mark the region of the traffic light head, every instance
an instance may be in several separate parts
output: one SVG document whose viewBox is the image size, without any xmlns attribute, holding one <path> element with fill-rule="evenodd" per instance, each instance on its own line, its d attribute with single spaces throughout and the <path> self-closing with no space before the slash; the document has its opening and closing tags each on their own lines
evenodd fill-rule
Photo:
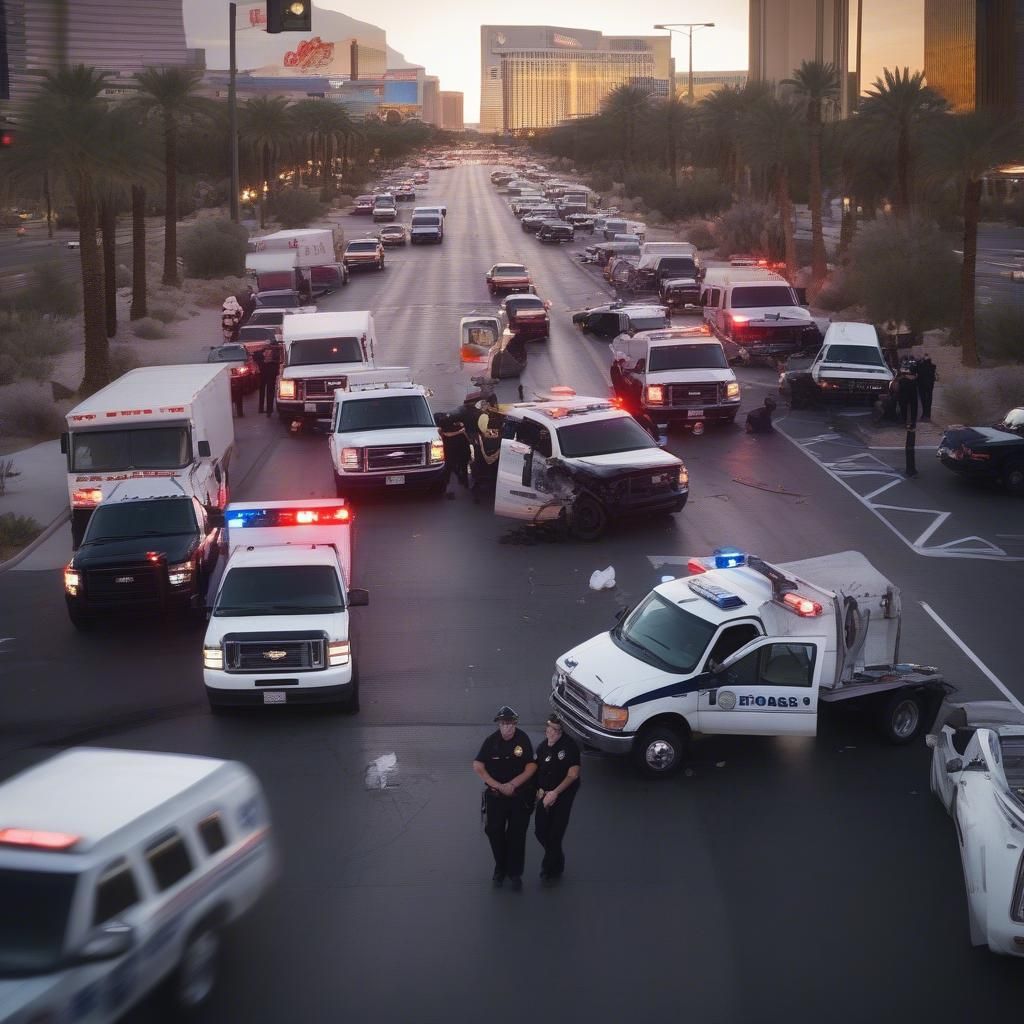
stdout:
<svg viewBox="0 0 1024 1024">
<path fill-rule="evenodd" d="M 312 30 L 312 0 L 267 0 L 266 19 L 268 33 L 293 32 L 308 32 Z"/>
</svg>

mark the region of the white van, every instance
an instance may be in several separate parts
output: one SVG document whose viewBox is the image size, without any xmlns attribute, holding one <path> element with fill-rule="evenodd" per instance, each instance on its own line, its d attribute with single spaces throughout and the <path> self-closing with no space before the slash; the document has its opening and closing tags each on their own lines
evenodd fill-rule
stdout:
<svg viewBox="0 0 1024 1024">
<path fill-rule="evenodd" d="M 204 1002 L 214 988 L 223 931 L 253 905 L 276 876 L 277 862 L 264 795 L 253 773 L 239 763 L 197 756 L 79 747 L 64 752 L 0 784 L 0 1024 L 77 1021 L 102 1024 L 116 1020 L 167 978 L 171 978 L 170 999 L 181 1010 L 189 1011 Z"/>
</svg>

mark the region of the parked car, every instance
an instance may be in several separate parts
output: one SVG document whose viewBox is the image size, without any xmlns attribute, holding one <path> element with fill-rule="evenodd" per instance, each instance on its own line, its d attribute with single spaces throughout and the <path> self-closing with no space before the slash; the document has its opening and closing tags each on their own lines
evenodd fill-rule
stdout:
<svg viewBox="0 0 1024 1024">
<path fill-rule="evenodd" d="M 552 243 L 572 242 L 574 238 L 574 231 L 573 226 L 560 220 L 546 220 L 541 224 L 536 236 L 541 242 Z"/>
<path fill-rule="evenodd" d="M 397 209 L 393 201 L 389 202 L 380 202 L 378 197 L 378 201 L 374 206 L 372 215 L 374 222 L 394 221 L 397 217 Z"/>
<path fill-rule="evenodd" d="M 382 245 L 386 247 L 399 246 L 405 246 L 408 240 L 408 232 L 404 225 L 396 223 L 392 223 L 384 226 L 377 235 Z"/>
<path fill-rule="evenodd" d="M 417 197 L 417 193 L 413 184 L 408 182 L 400 185 L 396 188 L 394 195 L 396 201 L 404 202 L 405 201 L 415 201 Z"/>
<path fill-rule="evenodd" d="M 951 426 L 944 432 L 936 455 L 944 466 L 970 480 L 1001 483 L 1013 496 L 1024 496 L 1024 407 L 1017 407 L 1009 411 L 1001 422 L 991 427 Z"/>
<path fill-rule="evenodd" d="M 584 333 L 592 333 L 609 341 L 623 334 L 667 328 L 671 326 L 667 309 L 663 306 L 655 305 L 629 305 L 622 303 L 612 303 L 591 308 L 574 313 L 572 317 L 573 324 Z"/>
<path fill-rule="evenodd" d="M 258 368 L 252 351 L 247 345 L 239 343 L 231 343 L 211 347 L 207 357 L 207 363 L 222 363 L 230 365 L 231 387 L 233 396 L 239 394 L 249 394 L 258 387 Z"/>
<path fill-rule="evenodd" d="M 553 207 L 548 206 L 544 207 L 535 207 L 527 212 L 523 215 L 520 222 L 523 232 L 535 234 L 546 221 L 557 219 L 557 210 Z"/>
</svg>

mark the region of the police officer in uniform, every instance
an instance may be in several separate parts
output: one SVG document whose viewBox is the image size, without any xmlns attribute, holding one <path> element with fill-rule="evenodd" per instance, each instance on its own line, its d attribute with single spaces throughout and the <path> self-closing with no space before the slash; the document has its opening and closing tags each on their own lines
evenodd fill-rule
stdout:
<svg viewBox="0 0 1024 1024">
<path fill-rule="evenodd" d="M 529 737 L 517 727 L 518 715 L 511 707 L 502 706 L 494 718 L 499 728 L 486 737 L 473 762 L 473 769 L 485 784 L 484 800 L 485 830 L 491 846 L 495 863 L 493 884 L 500 888 L 507 877 L 513 890 L 521 890 L 525 853 L 525 841 L 534 800 L 533 776 L 536 771 L 533 748 Z"/>
<path fill-rule="evenodd" d="M 561 721 L 555 713 L 546 720 L 545 739 L 538 746 L 536 755 L 537 771 L 536 777 L 537 799 L 535 818 L 535 835 L 545 850 L 540 877 L 545 884 L 552 884 L 560 878 L 564 870 L 565 860 L 562 845 L 573 803 L 580 786 L 580 750 L 574 739 L 564 733 Z"/>
</svg>

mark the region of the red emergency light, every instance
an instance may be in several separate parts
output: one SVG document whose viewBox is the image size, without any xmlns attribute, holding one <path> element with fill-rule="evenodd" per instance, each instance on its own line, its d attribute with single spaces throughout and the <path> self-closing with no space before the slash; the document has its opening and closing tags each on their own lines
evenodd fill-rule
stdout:
<svg viewBox="0 0 1024 1024">
<path fill-rule="evenodd" d="M 0 829 L 0 844 L 57 851 L 70 849 L 79 841 L 80 837 L 73 834 L 35 829 L 15 828 L 9 827 Z"/>
</svg>

